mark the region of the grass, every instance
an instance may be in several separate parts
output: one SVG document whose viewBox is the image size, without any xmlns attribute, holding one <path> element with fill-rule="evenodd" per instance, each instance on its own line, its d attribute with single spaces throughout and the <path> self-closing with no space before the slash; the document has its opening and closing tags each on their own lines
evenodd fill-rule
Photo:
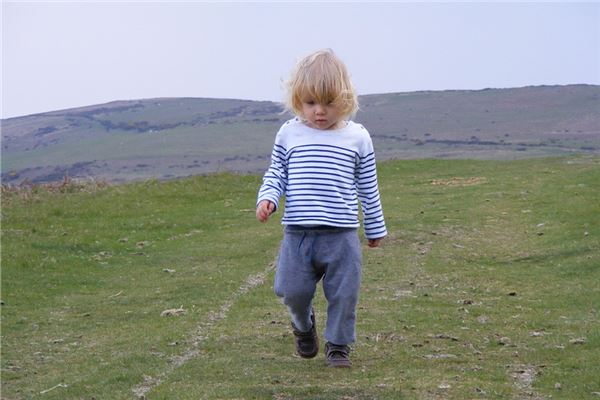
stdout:
<svg viewBox="0 0 600 400">
<path fill-rule="evenodd" d="M 272 294 L 272 265 L 282 233 L 277 220 L 263 226 L 255 221 L 253 208 L 260 177 L 223 174 L 166 182 L 153 181 L 102 188 L 84 186 L 63 192 L 43 190 L 2 192 L 2 397 L 8 399 L 131 399 L 142 393 L 149 399 L 395 399 L 594 398 L 600 390 L 600 329 L 598 309 L 600 302 L 600 158 L 575 157 L 512 161 L 432 160 L 387 162 L 380 165 L 380 187 L 390 235 L 380 249 L 364 249 L 363 282 L 352 370 L 327 370 L 322 354 L 310 361 L 295 356 L 286 310 Z M 316 299 L 318 325 L 323 328 L 326 302 L 320 292 Z M 186 314 L 161 318 L 162 311 L 182 307 Z"/>
</svg>

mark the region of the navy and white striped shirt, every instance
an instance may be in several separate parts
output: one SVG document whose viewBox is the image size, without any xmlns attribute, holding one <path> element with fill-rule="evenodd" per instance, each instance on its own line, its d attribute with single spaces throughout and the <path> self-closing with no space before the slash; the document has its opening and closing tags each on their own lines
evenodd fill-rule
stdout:
<svg viewBox="0 0 600 400">
<path fill-rule="evenodd" d="M 360 226 L 358 218 L 358 201 L 362 206 L 365 234 L 368 239 L 380 238 L 387 235 L 379 193 L 374 152 L 372 142 L 368 132 L 362 125 L 349 121 L 346 127 L 334 130 L 321 130 L 312 128 L 301 122 L 297 117 L 286 122 L 277 133 L 271 159 L 271 164 L 263 178 L 263 183 L 259 190 L 257 204 L 264 200 L 269 200 L 278 207 L 280 197 L 285 194 L 285 208 L 282 225 L 323 225 L 339 227 L 355 228 Z"/>
</svg>

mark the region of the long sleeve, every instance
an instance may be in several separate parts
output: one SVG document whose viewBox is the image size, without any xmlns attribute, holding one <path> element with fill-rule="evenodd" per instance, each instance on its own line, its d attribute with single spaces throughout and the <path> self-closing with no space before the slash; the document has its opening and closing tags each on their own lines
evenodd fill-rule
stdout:
<svg viewBox="0 0 600 400">
<path fill-rule="evenodd" d="M 263 182 L 258 193 L 257 204 L 264 200 L 268 200 L 275 204 L 277 209 L 279 206 L 279 198 L 285 193 L 287 185 L 287 172 L 286 149 L 282 145 L 278 143 L 280 137 L 278 134 L 273 148 L 271 158 L 271 163 L 263 178 Z"/>
<path fill-rule="evenodd" d="M 365 236 L 369 239 L 374 239 L 381 238 L 387 235 L 387 230 L 385 224 L 378 186 L 375 156 L 371 140 L 369 138 L 364 151 L 365 154 L 359 156 L 356 178 L 356 185 L 359 199 L 361 203 L 363 214 L 363 223 L 365 232 Z"/>
</svg>

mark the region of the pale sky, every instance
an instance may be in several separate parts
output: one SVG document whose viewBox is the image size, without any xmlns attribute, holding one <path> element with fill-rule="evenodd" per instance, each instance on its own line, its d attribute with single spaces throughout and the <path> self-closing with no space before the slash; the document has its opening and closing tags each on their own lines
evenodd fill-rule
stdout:
<svg viewBox="0 0 600 400">
<path fill-rule="evenodd" d="M 308 53 L 321 48 L 332 48 L 347 65 L 359 94 L 366 94 L 428 90 L 500 88 L 534 85 L 600 84 L 600 2 L 577 3 L 465 2 L 381 2 L 297 2 L 227 3 L 205 2 L 114 2 L 54 1 L 32 2 L 2 0 L 2 90 L 1 117 L 5 118 L 119 100 L 161 97 L 207 97 L 281 101 L 283 97 L 282 80 L 286 79 L 297 60 Z"/>
</svg>

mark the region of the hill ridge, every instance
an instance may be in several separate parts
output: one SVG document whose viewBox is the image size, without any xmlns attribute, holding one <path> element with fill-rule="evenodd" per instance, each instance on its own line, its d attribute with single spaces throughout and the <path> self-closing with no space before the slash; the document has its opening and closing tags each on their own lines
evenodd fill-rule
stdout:
<svg viewBox="0 0 600 400">
<path fill-rule="evenodd" d="M 120 103 L 138 102 L 168 100 L 223 100 L 255 102 L 267 102 L 277 104 L 281 104 L 281 102 L 270 100 L 263 100 L 245 99 L 229 97 L 219 98 L 221 97 L 204 97 L 184 96 L 180 97 L 174 96 L 160 96 L 156 97 L 152 97 L 132 99 L 118 99 L 100 103 L 41 112 L 5 118 L 0 119 L 3 122 L 23 118 L 54 115 L 58 113 L 63 114 L 68 111 L 78 110 Z M 402 92 L 392 91 L 394 92 L 366 93 L 358 96 L 359 98 L 367 98 L 371 96 L 411 94 L 453 93 L 472 93 L 483 92 L 492 90 L 497 91 L 539 88 L 589 87 L 598 89 L 600 85 L 589 84 L 585 83 L 574 83 L 572 84 L 555 84 L 529 85 L 518 87 L 487 87 L 479 89 L 453 89 L 431 90 L 421 90 Z"/>
<path fill-rule="evenodd" d="M 78 178 L 105 179 L 114 182 L 153 178 L 164 179 L 222 171 L 257 172 L 266 169 L 274 136 L 282 122 L 292 117 L 284 111 L 282 103 L 239 99 L 159 97 L 146 99 L 120 100 L 2 120 L 2 183 L 17 184 L 24 181 L 45 182 L 62 179 L 65 174 Z M 475 90 L 457 90 L 401 92 L 359 95 L 360 109 L 354 120 L 365 125 L 371 134 L 379 159 L 434 158 L 472 158 L 495 159 L 530 157 L 579 153 L 600 154 L 600 86 L 583 84 L 529 86 L 518 88 L 487 88 Z"/>
</svg>

